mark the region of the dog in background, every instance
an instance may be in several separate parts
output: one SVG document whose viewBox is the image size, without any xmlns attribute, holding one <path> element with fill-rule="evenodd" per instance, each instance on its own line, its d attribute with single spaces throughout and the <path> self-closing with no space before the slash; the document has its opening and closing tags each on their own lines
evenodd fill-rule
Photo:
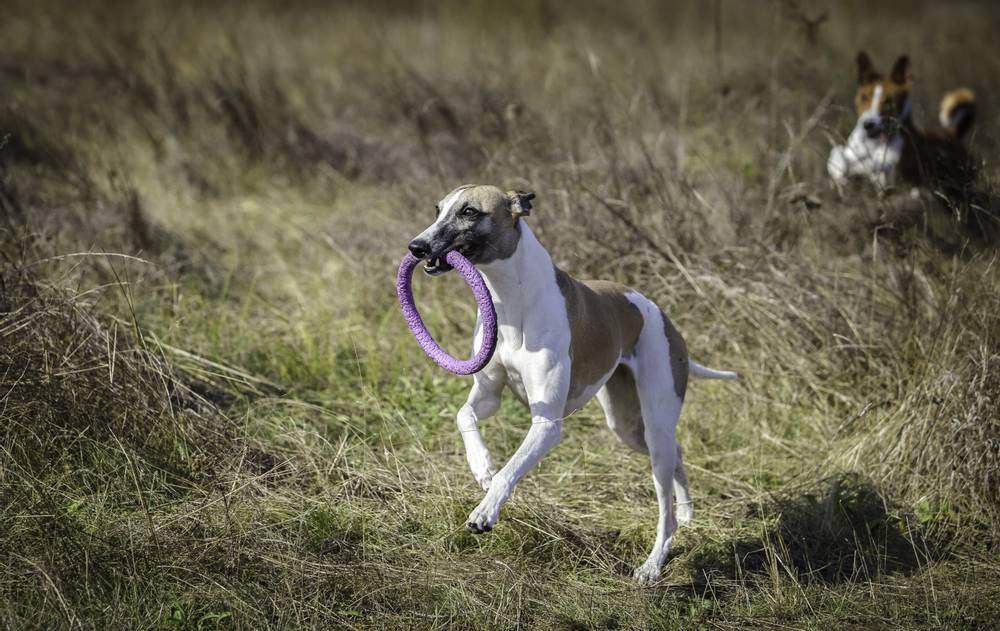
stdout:
<svg viewBox="0 0 1000 631">
<path fill-rule="evenodd" d="M 963 142 L 974 121 L 976 104 L 974 95 L 969 89 L 959 88 L 944 95 L 940 107 L 940 128 L 921 130 L 913 122 L 910 96 L 913 80 L 909 59 L 906 55 L 900 56 L 893 66 L 888 78 L 876 71 L 869 56 L 862 50 L 857 57 L 858 85 L 854 101 L 859 118 L 846 144 L 833 147 L 827 163 L 828 173 L 839 188 L 851 177 L 866 177 L 881 191 L 892 186 L 896 178 L 912 187 L 932 188 L 950 199 L 966 196 L 975 178 L 975 165 Z"/>
</svg>

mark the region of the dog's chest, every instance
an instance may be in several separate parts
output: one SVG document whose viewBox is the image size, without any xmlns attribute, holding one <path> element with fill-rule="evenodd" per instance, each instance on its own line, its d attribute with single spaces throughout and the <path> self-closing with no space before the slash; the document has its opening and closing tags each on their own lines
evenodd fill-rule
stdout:
<svg viewBox="0 0 1000 631">
<path fill-rule="evenodd" d="M 533 336 L 525 333 L 524 329 L 517 327 L 507 327 L 500 325 L 497 348 L 494 358 L 494 362 L 503 376 L 503 380 L 509 389 L 524 405 L 529 406 L 529 401 L 525 380 L 524 371 L 528 370 L 533 359 L 527 349 L 527 341 L 532 340 Z"/>
<path fill-rule="evenodd" d="M 903 147 L 903 138 L 898 134 L 888 139 L 868 138 L 861 129 L 855 129 L 849 137 L 848 148 L 852 156 L 860 166 L 863 171 L 871 175 L 891 172 L 899 161 Z"/>
<path fill-rule="evenodd" d="M 494 357 L 495 370 L 501 373 L 503 381 L 516 398 L 530 409 L 529 390 L 539 395 L 555 384 L 551 379 L 547 369 L 551 360 L 568 363 L 568 330 L 561 335 L 539 335 L 529 326 L 529 330 L 500 328 L 497 350 Z M 536 382 L 540 377 L 543 382 Z M 536 379 L 529 384 L 530 379 Z"/>
</svg>

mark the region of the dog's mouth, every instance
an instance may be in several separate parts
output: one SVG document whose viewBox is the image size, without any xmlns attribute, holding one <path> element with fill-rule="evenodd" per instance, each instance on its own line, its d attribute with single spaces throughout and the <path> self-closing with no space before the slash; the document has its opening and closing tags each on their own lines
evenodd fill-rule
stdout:
<svg viewBox="0 0 1000 631">
<path fill-rule="evenodd" d="M 438 276 L 454 269 L 452 265 L 447 262 L 445 258 L 449 252 L 454 251 L 458 252 L 471 261 L 475 263 L 478 250 L 477 246 L 468 242 L 467 241 L 443 251 L 439 256 L 432 256 L 427 259 L 423 268 L 424 272 L 430 276 Z"/>
<path fill-rule="evenodd" d="M 423 269 L 426 274 L 430 276 L 437 276 L 445 273 L 453 269 L 453 266 L 446 262 L 443 254 L 442 256 L 429 258 L 425 263 Z"/>
</svg>

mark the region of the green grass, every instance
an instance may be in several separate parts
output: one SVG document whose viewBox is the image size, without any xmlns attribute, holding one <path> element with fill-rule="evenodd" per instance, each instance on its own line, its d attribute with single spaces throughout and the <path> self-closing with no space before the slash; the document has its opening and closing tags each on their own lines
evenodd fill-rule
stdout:
<svg viewBox="0 0 1000 631">
<path fill-rule="evenodd" d="M 333 8 L 108 2 L 86 11 L 57 3 L 16 2 L 0 25 L 4 101 L 0 115 L 0 617 L 9 628 L 471 628 L 640 629 L 679 628 L 989 628 L 1000 614 L 1000 415 L 1000 282 L 996 270 L 998 121 L 1000 65 L 990 52 L 1000 13 L 982 4 L 957 10 L 934 4 L 835 5 L 812 43 L 800 27 L 821 5 L 723 3 L 718 36 L 713 3 L 399 5 L 389 1 Z M 647 460 L 615 442 L 595 404 L 567 419 L 563 442 L 522 481 L 491 534 L 473 537 L 462 525 L 483 494 L 469 473 L 453 418 L 469 384 L 426 361 L 398 314 L 392 280 L 405 242 L 427 224 L 441 194 L 468 180 L 535 190 L 532 225 L 559 265 L 578 276 L 620 279 L 655 299 L 671 315 L 698 361 L 743 373 L 740 383 L 694 383 L 679 428 L 695 503 L 694 523 L 679 532 L 661 583 L 639 588 L 629 578 L 652 544 L 657 509 Z M 851 128 L 852 55 L 865 46 L 884 68 L 903 51 L 915 62 L 917 121 L 933 121 L 939 93 L 962 83 L 984 103 L 970 145 L 982 163 L 980 189 L 969 203 L 944 204 L 930 191 L 877 196 L 863 185 L 840 195 L 827 186 L 824 163 L 831 142 Z M 433 331 L 457 354 L 467 349 L 475 306 L 458 278 L 418 279 L 417 299 Z M 511 455 L 526 431 L 526 413 L 510 398 L 482 430 L 497 462 Z M 986 219 L 986 235 L 970 232 L 968 216 Z"/>
</svg>

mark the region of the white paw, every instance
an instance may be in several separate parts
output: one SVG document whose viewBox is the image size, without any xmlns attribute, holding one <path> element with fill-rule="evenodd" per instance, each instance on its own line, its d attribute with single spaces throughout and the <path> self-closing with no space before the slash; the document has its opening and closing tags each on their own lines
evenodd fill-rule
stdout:
<svg viewBox="0 0 1000 631">
<path fill-rule="evenodd" d="M 474 457 L 469 457 L 468 462 L 471 471 L 476 480 L 484 490 L 488 491 L 491 485 L 493 477 L 497 471 L 493 466 L 488 452 Z"/>
<path fill-rule="evenodd" d="M 634 571 L 633 577 L 637 582 L 647 584 L 653 583 L 657 581 L 661 578 L 661 569 L 660 564 L 647 560 Z"/>
<path fill-rule="evenodd" d="M 693 518 L 693 507 L 692 503 L 688 501 L 689 502 L 678 503 L 676 506 L 676 519 L 679 526 L 684 526 L 690 523 Z"/>
<path fill-rule="evenodd" d="M 846 180 L 849 168 L 846 153 L 844 147 L 840 146 L 834 146 L 831 151 L 828 161 L 827 166 L 828 173 L 833 181 L 840 187 Z"/>
<path fill-rule="evenodd" d="M 475 534 L 480 534 L 491 531 L 498 519 L 501 503 L 491 499 L 490 494 L 470 513 L 466 523 L 466 528 L 471 532 Z"/>
<path fill-rule="evenodd" d="M 483 473 L 474 473 L 476 480 L 484 490 L 489 491 L 493 477 L 497 472 L 492 467 Z"/>
</svg>

